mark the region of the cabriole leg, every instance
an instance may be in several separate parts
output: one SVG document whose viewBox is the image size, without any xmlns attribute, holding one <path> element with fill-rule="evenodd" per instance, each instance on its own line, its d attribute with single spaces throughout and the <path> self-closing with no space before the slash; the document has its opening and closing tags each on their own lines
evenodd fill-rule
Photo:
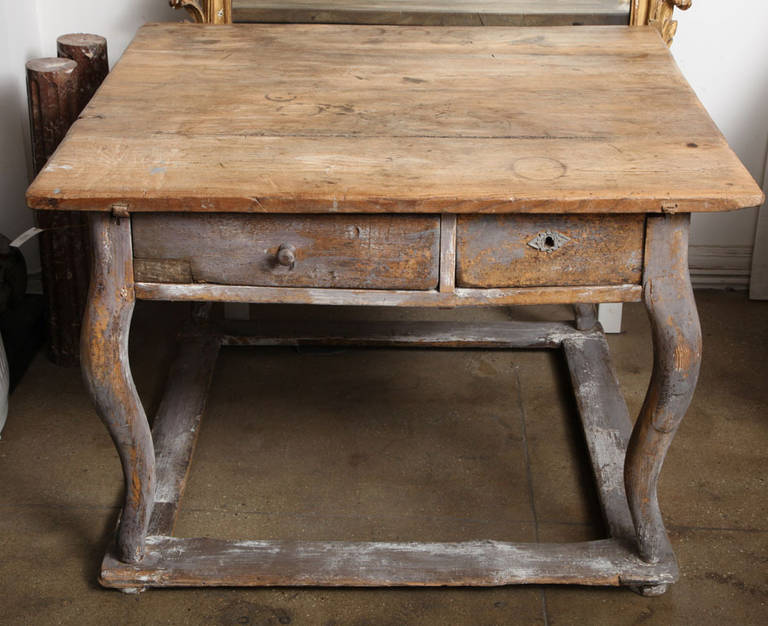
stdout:
<svg viewBox="0 0 768 626">
<path fill-rule="evenodd" d="M 657 500 L 657 483 L 664 459 L 676 431 L 691 401 L 698 377 L 701 359 L 701 331 L 688 271 L 687 252 L 690 215 L 649 216 L 645 251 L 644 300 L 651 323 L 654 353 L 653 371 L 648 391 L 629 443 L 625 464 L 625 483 L 628 500 L 635 527 L 640 558 L 652 564 L 672 555 Z"/>
<path fill-rule="evenodd" d="M 154 502 L 155 480 L 155 461 L 153 443 L 144 410 L 136 391 L 128 360 L 128 336 L 135 301 L 130 223 L 130 218 L 117 219 L 106 213 L 97 213 L 89 218 L 93 255 L 92 277 L 81 337 L 81 360 L 84 379 L 100 417 L 107 427 L 119 453 L 125 478 L 125 498 L 117 536 L 117 555 L 123 562 L 132 563 L 140 561 L 143 555 L 146 533 Z"/>
</svg>

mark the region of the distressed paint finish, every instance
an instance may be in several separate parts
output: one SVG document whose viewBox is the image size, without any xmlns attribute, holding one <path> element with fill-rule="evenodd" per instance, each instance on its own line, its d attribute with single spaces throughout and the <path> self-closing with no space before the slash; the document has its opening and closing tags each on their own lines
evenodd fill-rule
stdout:
<svg viewBox="0 0 768 626">
<path fill-rule="evenodd" d="M 444 293 L 454 291 L 456 278 L 456 249 L 457 227 L 457 215 L 445 214 L 440 217 L 440 267 L 439 292 Z"/>
<path fill-rule="evenodd" d="M 163 213 L 133 216 L 133 235 L 137 282 L 186 282 L 249 286 L 426 290 L 437 288 L 440 248 L 440 218 L 436 216 L 414 215 L 301 215 L 289 216 L 273 215 L 209 214 L 187 215 Z M 281 264 L 279 250 L 291 246 L 293 263 Z"/>
<path fill-rule="evenodd" d="M 632 585 L 649 594 L 662 592 L 678 573 L 659 512 L 655 486 L 664 456 L 692 394 L 700 357 L 700 335 L 686 265 L 688 211 L 724 210 L 761 202 L 762 194 L 706 116 L 652 29 L 601 28 L 599 44 L 594 29 L 440 29 L 372 28 L 254 26 L 249 28 L 151 25 L 141 30 L 112 78 L 28 194 L 33 206 L 100 211 L 118 201 L 120 221 L 104 213 L 92 219 L 97 269 L 84 337 L 86 381 L 122 457 L 128 494 L 116 545 L 103 559 L 102 584 L 132 591 L 148 586 L 275 585 L 495 585 L 525 583 Z M 218 345 L 314 344 L 325 340 L 345 344 L 460 347 L 558 347 L 565 353 L 611 539 L 577 544 L 511 544 L 492 540 L 455 543 L 240 541 L 169 537 L 179 505 Z M 482 325 L 396 325 L 298 329 L 275 327 L 218 329 L 206 320 L 206 303 L 220 301 L 437 307 L 630 301 L 645 297 L 654 332 L 654 371 L 648 397 L 630 439 L 626 411 L 599 330 L 582 332 L 567 324 L 497 327 Z M 134 298 L 196 301 L 201 323 L 191 330 L 155 427 L 160 474 L 155 494 L 153 446 L 127 365 L 127 333 Z M 324 219 L 347 225 L 364 214 L 401 213 L 402 225 L 431 220 L 429 254 L 421 258 L 406 229 L 387 228 L 386 245 L 396 248 L 406 288 L 337 288 L 360 281 L 355 264 L 389 257 L 376 243 L 364 253 L 333 244 L 300 286 L 261 286 L 243 257 L 254 242 L 281 266 L 269 271 L 301 272 L 317 242 L 288 241 L 296 233 L 310 239 Z M 514 244 L 536 261 L 528 267 L 499 254 L 523 224 L 532 231 Z M 462 224 L 492 223 L 488 232 L 469 232 L 485 254 L 461 249 Z M 134 283 L 130 220 L 137 224 L 137 264 L 143 281 Z M 341 254 L 340 282 L 322 283 L 322 276 Z M 159 228 L 158 212 L 177 212 L 178 229 Z M 461 277 L 475 265 L 481 288 L 466 288 Z M 279 222 L 277 241 L 264 247 L 259 237 Z M 577 326 L 594 325 L 591 309 L 579 307 Z M 197 263 L 211 248 L 216 261 L 203 271 Z M 222 224 L 220 231 L 201 234 L 199 224 Z M 499 277 L 501 288 L 489 288 L 488 268 Z M 572 253 L 570 275 L 557 262 Z M 244 215 L 236 221 L 229 212 L 290 215 Z M 260 67 L 257 75 L 241 72 L 245 66 Z M 563 232 L 549 246 L 546 234 Z M 242 241 L 240 224 L 252 224 Z"/>
<path fill-rule="evenodd" d="M 178 353 L 170 370 L 166 383 L 166 389 L 153 423 L 152 436 L 155 448 L 157 484 L 154 505 L 148 532 L 153 535 L 172 534 L 191 465 L 192 456 L 195 448 L 216 360 L 219 352 L 220 342 L 216 337 L 202 335 L 194 337 L 184 337 L 178 348 Z"/>
<path fill-rule="evenodd" d="M 642 287 L 638 285 L 563 287 L 536 287 L 501 289 L 456 289 L 451 292 L 394 290 L 330 289 L 217 285 L 201 284 L 166 284 L 146 283 L 136 283 L 136 294 L 139 299 L 225 302 L 373 306 L 400 306 L 445 307 L 520 305 L 533 304 L 558 304 L 606 302 L 632 302 L 641 300 Z"/>
<path fill-rule="evenodd" d="M 488 322 L 394 321 L 328 322 L 314 321 L 297 327 L 297 323 L 225 321 L 210 332 L 219 337 L 223 345 L 273 346 L 278 345 L 300 346 L 311 345 L 327 345 L 425 348 L 429 347 L 448 348 L 512 348 L 533 349 L 556 348 L 567 338 L 581 339 L 583 335 L 567 324 L 561 323 L 518 322 L 512 321 L 492 323 Z"/>
<path fill-rule="evenodd" d="M 585 331 L 593 329 L 597 323 L 598 319 L 598 313 L 596 304 L 584 303 L 576 303 L 574 306 L 576 328 L 581 331 Z"/>
<path fill-rule="evenodd" d="M 642 269 L 642 252 L 645 215 L 557 215 L 549 216 L 535 215 L 464 215 L 458 217 L 457 252 L 457 286 L 468 288 L 492 288 L 540 286 L 640 284 Z"/>
<path fill-rule="evenodd" d="M 634 544 L 635 531 L 626 496 L 623 475 L 626 450 L 632 427 L 627 406 L 621 392 L 617 378 L 610 361 L 608 345 L 602 331 L 588 334 L 574 334 L 563 338 L 563 348 L 589 453 L 603 515 L 611 537 Z M 676 566 L 673 559 L 667 565 L 673 570 Z"/>
<path fill-rule="evenodd" d="M 85 383 L 100 417 L 109 430 L 121 460 L 125 481 L 125 498 L 117 536 L 118 557 L 129 564 L 141 560 L 155 493 L 155 458 L 153 444 L 145 413 L 134 384 L 128 358 L 128 336 L 135 300 L 131 245 L 130 220 L 115 218 L 107 213 L 96 213 L 89 217 L 93 255 L 92 277 L 81 335 L 81 363 Z"/>
<path fill-rule="evenodd" d="M 626 490 L 636 530 L 639 555 L 649 563 L 658 562 L 668 556 L 670 549 L 658 502 L 657 485 L 664 458 L 680 423 L 691 401 L 699 374 L 702 345 L 701 330 L 688 272 L 687 255 L 690 214 L 649 217 L 647 226 L 646 261 L 644 276 L 644 300 L 651 323 L 654 351 L 653 371 L 646 398 L 634 428 L 628 449 L 625 470 Z"/>
<path fill-rule="evenodd" d="M 279 541 L 230 541 L 202 538 L 187 539 L 153 535 L 147 539 L 147 555 L 143 563 L 135 565 L 122 564 L 108 553 L 102 562 L 101 583 L 108 587 L 262 586 L 496 586 L 520 583 L 602 585 L 616 586 L 633 582 L 640 584 L 653 581 L 672 582 L 676 574 L 665 564 L 648 564 L 639 559 L 626 544 L 612 539 L 570 544 L 516 544 L 489 540 L 454 543 L 323 542 Z"/>
</svg>

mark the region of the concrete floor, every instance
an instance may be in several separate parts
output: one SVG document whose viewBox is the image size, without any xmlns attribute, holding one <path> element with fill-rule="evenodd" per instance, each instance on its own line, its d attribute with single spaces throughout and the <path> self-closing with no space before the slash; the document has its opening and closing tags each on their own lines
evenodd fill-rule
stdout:
<svg viewBox="0 0 768 626">
<path fill-rule="evenodd" d="M 521 624 L 768 624 L 768 535 L 766 483 L 768 452 L 768 303 L 749 303 L 743 294 L 704 291 L 697 294 L 704 331 L 705 356 L 698 392 L 667 459 L 660 489 L 662 507 L 681 568 L 681 580 L 662 598 L 641 598 L 627 590 L 531 586 L 482 589 L 258 589 L 152 590 L 135 597 L 98 587 L 98 565 L 117 517 L 122 481 L 116 454 L 86 395 L 77 370 L 55 368 L 40 354 L 11 400 L 9 421 L 0 444 L 0 623 L 7 624 Z M 556 352 L 365 350 L 315 350 L 228 348 L 220 358 L 176 535 L 183 536 L 382 540 L 456 540 L 565 541 L 598 538 L 604 534 L 565 371 Z M 132 362 L 139 389 L 151 415 L 158 402 L 182 306 L 146 303 L 138 308 L 132 338 Z M 648 378 L 651 356 L 648 325 L 641 305 L 625 307 L 624 335 L 609 337 L 615 365 L 633 415 L 640 407 Z M 508 310 L 419 313 L 392 310 L 377 316 L 504 319 Z M 525 309 L 527 317 L 567 317 L 567 308 Z M 321 310 L 324 316 L 360 315 L 358 311 Z M 306 309 L 294 308 L 279 314 L 305 317 Z"/>
</svg>

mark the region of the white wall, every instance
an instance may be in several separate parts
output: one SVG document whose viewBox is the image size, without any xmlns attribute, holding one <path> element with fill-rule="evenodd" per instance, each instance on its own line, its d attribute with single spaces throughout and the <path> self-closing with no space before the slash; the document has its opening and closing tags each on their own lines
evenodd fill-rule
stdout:
<svg viewBox="0 0 768 626">
<path fill-rule="evenodd" d="M 110 63 L 114 64 L 132 39 L 137 29 L 146 22 L 157 21 L 178 21 L 187 17 L 187 12 L 179 12 L 170 8 L 167 0 L 114 0 L 107 2 L 103 0 L 35 0 L 38 8 L 42 41 L 42 51 L 45 56 L 55 56 L 56 48 L 56 38 L 62 34 L 72 32 L 89 32 L 104 36 L 108 40 Z"/>
<path fill-rule="evenodd" d="M 730 144 L 759 183 L 763 183 L 768 142 L 768 2 L 764 0 L 694 0 L 692 8 L 685 12 L 676 11 L 679 28 L 672 47 L 672 51 L 683 73 Z M 693 216 L 691 257 L 694 280 L 716 283 L 719 277 L 723 285 L 746 286 L 756 228 L 757 209 L 746 209 L 738 212 Z"/>
<path fill-rule="evenodd" d="M 56 39 L 59 35 L 74 32 L 90 32 L 107 37 L 110 60 L 113 65 L 140 26 L 147 21 L 168 21 L 182 19 L 186 14 L 171 10 L 166 0 L 46 0 L 0 0 L 0 232 L 12 239 L 32 225 L 32 213 L 26 208 L 24 194 L 30 178 L 30 158 L 24 65 L 28 59 L 56 55 Z M 39 259 L 36 245 L 26 244 L 23 248 L 30 272 L 39 270 Z"/>
<path fill-rule="evenodd" d="M 28 166 L 29 156 L 24 67 L 26 60 L 39 55 L 39 30 L 35 2 L 18 3 L 7 0 L 0 0 L 0 232 L 12 239 L 22 232 L 32 224 L 32 213 L 25 207 L 24 194 L 28 181 Z M 33 270 L 39 267 L 39 259 L 35 243 L 24 248 L 29 267 Z"/>
</svg>

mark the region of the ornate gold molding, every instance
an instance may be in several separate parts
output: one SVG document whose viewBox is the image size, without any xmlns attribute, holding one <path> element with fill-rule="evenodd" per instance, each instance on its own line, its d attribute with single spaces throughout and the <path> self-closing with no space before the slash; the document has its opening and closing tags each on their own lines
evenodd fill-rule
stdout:
<svg viewBox="0 0 768 626">
<path fill-rule="evenodd" d="M 655 27 L 659 32 L 667 45 L 671 44 L 677 28 L 677 21 L 672 19 L 675 7 L 685 11 L 691 7 L 692 0 L 632 0 L 632 9 L 630 23 L 634 25 L 650 25 Z"/>
<path fill-rule="evenodd" d="M 693 0 L 631 0 L 631 12 L 630 23 L 634 25 L 652 25 L 658 30 L 666 43 L 670 45 L 677 28 L 677 22 L 672 19 L 675 7 L 684 10 L 690 8 Z M 214 24 L 232 24 L 232 0 L 168 0 L 171 6 L 178 9 L 183 8 L 187 10 L 196 22 Z"/>
<path fill-rule="evenodd" d="M 177 9 L 182 8 L 186 9 L 195 21 L 199 23 L 216 24 L 228 24 L 232 23 L 231 0 L 169 0 L 170 6 Z"/>
</svg>

